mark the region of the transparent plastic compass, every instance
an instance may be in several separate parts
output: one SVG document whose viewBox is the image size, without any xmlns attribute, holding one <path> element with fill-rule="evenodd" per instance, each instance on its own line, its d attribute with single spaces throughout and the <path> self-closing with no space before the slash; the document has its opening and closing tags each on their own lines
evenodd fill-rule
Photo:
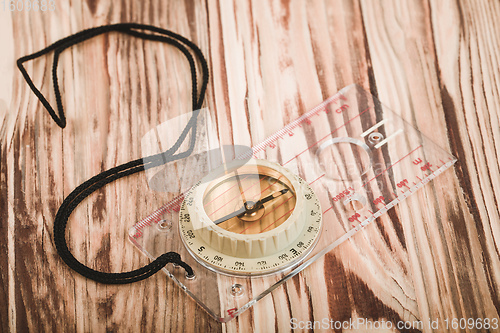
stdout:
<svg viewBox="0 0 500 333">
<path fill-rule="evenodd" d="M 169 266 L 162 270 L 216 320 L 226 322 L 242 313 L 278 287 L 361 230 L 368 230 L 370 223 L 413 194 L 454 164 L 456 159 L 383 105 L 370 94 L 357 85 L 350 85 L 249 150 L 236 149 L 233 159 L 205 158 L 211 154 L 200 153 L 174 165 L 166 165 L 163 174 L 170 175 L 172 170 L 180 170 L 177 179 L 168 179 L 169 184 L 178 184 L 179 192 L 176 197 L 133 226 L 129 232 L 131 242 L 152 260 L 166 252 L 175 251 L 195 271 L 195 278 L 187 277 L 182 268 Z M 202 145 L 212 140 L 210 135 L 202 135 L 197 142 Z M 155 171 L 154 180 L 162 172 Z"/>
</svg>

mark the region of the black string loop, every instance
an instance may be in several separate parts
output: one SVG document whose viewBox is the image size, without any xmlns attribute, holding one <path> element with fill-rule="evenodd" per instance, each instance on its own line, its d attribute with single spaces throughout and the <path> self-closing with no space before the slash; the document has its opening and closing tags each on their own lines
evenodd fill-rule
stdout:
<svg viewBox="0 0 500 333">
<path fill-rule="evenodd" d="M 112 32 L 120 32 L 128 35 L 146 40 L 163 42 L 172 45 L 182 52 L 190 65 L 192 85 L 192 107 L 193 111 L 201 108 L 207 88 L 209 72 L 207 63 L 201 51 L 194 43 L 182 36 L 171 31 L 153 26 L 133 23 L 122 23 L 97 27 L 81 31 L 75 34 L 62 39 L 35 53 L 17 59 L 17 65 L 30 88 L 40 101 L 58 126 L 63 128 L 67 125 L 57 75 L 57 69 L 60 54 L 67 48 L 102 34 Z M 64 200 L 57 213 L 54 222 L 54 241 L 58 254 L 69 267 L 85 277 L 101 283 L 110 284 L 123 284 L 135 282 L 145 279 L 159 271 L 168 263 L 174 263 L 184 268 L 188 276 L 193 276 L 194 272 L 189 265 L 182 261 L 179 253 L 171 252 L 163 254 L 147 265 L 143 267 L 132 271 L 119 273 L 109 273 L 97 271 L 86 266 L 77 260 L 70 251 L 66 242 L 65 233 L 68 220 L 71 214 L 80 203 L 93 192 L 118 179 L 138 172 L 189 156 L 194 148 L 196 137 L 198 112 L 194 112 L 175 144 L 166 151 L 155 155 L 131 161 L 103 172 L 91 178 L 74 189 Z M 54 50 L 54 57 L 52 67 L 52 77 L 57 107 L 57 113 L 35 85 L 22 64 L 52 52 Z M 200 89 L 198 94 L 197 69 L 192 53 L 198 58 L 201 67 L 202 79 Z M 189 148 L 184 152 L 177 152 L 190 133 Z"/>
</svg>

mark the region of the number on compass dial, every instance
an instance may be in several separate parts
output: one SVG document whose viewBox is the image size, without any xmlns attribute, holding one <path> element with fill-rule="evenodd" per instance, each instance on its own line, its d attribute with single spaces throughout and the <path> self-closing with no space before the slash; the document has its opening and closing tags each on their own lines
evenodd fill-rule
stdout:
<svg viewBox="0 0 500 333">
<path fill-rule="evenodd" d="M 222 180 L 210 185 L 205 191 L 203 202 L 205 211 L 212 222 L 222 228 L 228 231 L 241 234 L 256 234 L 266 232 L 276 228 L 286 221 L 295 208 L 296 200 L 295 192 L 289 180 L 281 174 L 270 168 L 262 166 L 247 169 L 241 168 L 224 176 Z"/>
</svg>

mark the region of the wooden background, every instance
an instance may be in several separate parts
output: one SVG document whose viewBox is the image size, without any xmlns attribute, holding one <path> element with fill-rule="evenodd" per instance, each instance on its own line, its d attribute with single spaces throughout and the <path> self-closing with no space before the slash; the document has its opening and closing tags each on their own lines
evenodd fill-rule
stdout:
<svg viewBox="0 0 500 333">
<path fill-rule="evenodd" d="M 55 332 L 154 331 L 289 331 L 292 316 L 296 321 L 367 319 L 382 321 L 440 320 L 440 332 L 446 332 L 443 320 L 457 318 L 498 318 L 500 310 L 500 169 L 500 2 L 495 0 L 446 0 L 214 1 L 192 0 L 104 1 L 56 0 L 54 11 L 13 11 L 0 7 L 0 173 L 0 330 L 4 332 L 39 331 Z M 76 46 L 62 53 L 59 71 L 68 126 L 63 130 L 56 126 L 15 69 L 15 60 L 85 28 L 120 22 L 146 23 L 173 30 L 193 40 L 205 53 L 212 73 L 205 103 L 216 116 L 221 141 L 245 144 L 258 141 L 350 83 L 359 83 L 440 145 L 450 150 L 459 160 L 456 165 L 372 226 L 369 256 L 364 258 L 355 250 L 364 240 L 359 237 L 347 242 L 228 325 L 218 324 L 161 273 L 133 285 L 105 286 L 83 278 L 66 267 L 56 253 L 52 237 L 53 217 L 66 195 L 83 181 L 103 170 L 141 156 L 140 139 L 151 127 L 177 114 L 189 112 L 190 90 L 189 67 L 175 48 L 111 33 Z M 94 268 L 116 272 L 137 268 L 148 262 L 127 240 L 127 229 L 163 202 L 164 198 L 148 190 L 143 173 L 113 183 L 84 201 L 70 218 L 68 244 L 77 258 Z M 55 103 L 50 77 L 51 55 L 26 65 L 36 84 Z"/>
</svg>

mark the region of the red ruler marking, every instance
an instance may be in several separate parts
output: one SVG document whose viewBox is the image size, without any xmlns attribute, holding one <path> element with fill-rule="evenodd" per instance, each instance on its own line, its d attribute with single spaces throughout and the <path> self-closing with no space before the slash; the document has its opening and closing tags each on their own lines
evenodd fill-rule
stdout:
<svg viewBox="0 0 500 333">
<path fill-rule="evenodd" d="M 324 214 L 333 208 L 333 206 L 331 206 L 331 207 L 324 211 L 323 214 Z"/>
<path fill-rule="evenodd" d="M 185 196 L 181 195 L 164 205 L 148 216 L 139 222 L 133 225 L 137 232 L 132 237 L 138 237 L 142 236 L 141 230 L 147 226 L 150 226 L 153 222 L 156 223 L 161 220 L 162 215 L 166 213 L 171 211 L 173 207 L 183 200 Z"/>
<path fill-rule="evenodd" d="M 311 185 L 315 182 L 320 179 L 327 174 L 324 174 L 318 177 L 318 178 L 313 181 L 308 184 Z"/>
<path fill-rule="evenodd" d="M 341 99 L 346 100 L 348 99 L 340 92 L 318 105 L 308 112 L 294 121 L 285 126 L 285 127 L 269 137 L 265 140 L 257 145 L 253 147 L 253 153 L 254 155 L 258 152 L 265 150 L 265 148 L 271 144 L 273 144 L 279 139 L 288 134 L 289 136 L 293 136 L 293 130 L 298 127 L 303 125 L 301 124 L 307 121 L 313 116 L 324 110 L 327 106 L 336 102 Z"/>
<path fill-rule="evenodd" d="M 407 154 L 384 170 L 361 186 L 362 187 L 363 187 L 384 173 L 389 169 L 396 165 L 397 164 L 405 158 L 407 157 L 414 152 L 422 147 L 422 145 L 420 145 Z"/>
<path fill-rule="evenodd" d="M 327 106 L 341 100 L 348 100 L 340 91 L 338 93 L 321 103 L 305 114 L 289 124 L 257 145 L 252 148 L 252 153 L 254 154 L 265 149 L 269 144 L 276 141 L 286 135 L 293 136 L 293 130 L 298 127 L 309 118 L 326 109 Z M 133 226 L 138 230 L 144 228 L 146 222 L 157 222 L 161 220 L 161 216 L 172 209 L 173 204 L 177 202 L 177 207 L 184 198 L 183 194 L 167 203 Z M 242 156 L 242 158 L 249 157 L 251 156 Z"/>
</svg>

